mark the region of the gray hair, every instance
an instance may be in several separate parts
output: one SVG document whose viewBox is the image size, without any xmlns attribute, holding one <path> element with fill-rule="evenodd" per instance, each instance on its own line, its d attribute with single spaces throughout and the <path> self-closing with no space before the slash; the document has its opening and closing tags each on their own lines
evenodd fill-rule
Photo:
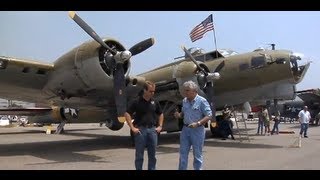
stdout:
<svg viewBox="0 0 320 180">
<path fill-rule="evenodd" d="M 194 82 L 190 80 L 188 81 L 183 83 L 183 87 L 184 89 L 189 88 L 193 90 L 198 91 L 198 87 L 199 88 L 197 84 Z"/>
</svg>

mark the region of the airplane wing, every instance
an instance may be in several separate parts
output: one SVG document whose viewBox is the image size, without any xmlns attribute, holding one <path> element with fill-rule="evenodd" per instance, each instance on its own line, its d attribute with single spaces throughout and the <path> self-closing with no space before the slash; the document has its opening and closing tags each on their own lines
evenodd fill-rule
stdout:
<svg viewBox="0 0 320 180">
<path fill-rule="evenodd" d="M 42 63 L 28 60 L 2 56 L 0 56 L 0 83 L 2 88 L 0 90 L 0 98 L 20 100 L 31 102 L 35 102 L 35 100 L 39 100 L 43 99 L 43 94 L 41 91 L 47 82 L 49 75 L 53 70 L 54 68 L 53 64 L 47 63 Z"/>
<path fill-rule="evenodd" d="M 320 90 L 318 89 L 312 89 L 308 90 L 298 91 L 296 92 L 298 97 L 300 98 L 305 102 L 316 102 L 320 103 Z"/>
<path fill-rule="evenodd" d="M 28 116 L 33 116 L 45 114 L 53 110 L 51 109 L 53 108 L 1 108 L 0 110 L 0 114 L 3 115 L 11 115 Z"/>
<path fill-rule="evenodd" d="M 112 38 L 102 38 L 85 22 L 74 12 L 69 13 L 70 18 L 75 22 L 89 35 L 94 39 L 83 43 L 59 57 L 54 63 L 50 64 L 3 56 L 0 57 L 0 98 L 45 104 L 56 108 L 41 110 L 37 109 L 35 110 L 27 109 L 19 113 L 38 113 L 43 117 L 41 121 L 60 122 L 64 120 L 71 122 L 94 122 L 109 121 L 110 129 L 114 130 L 118 130 L 122 127 L 125 120 L 123 115 L 126 111 L 128 100 L 132 95 L 135 85 L 139 84 L 137 78 L 129 76 L 131 65 L 130 58 L 142 52 L 151 47 L 154 43 L 154 38 L 149 38 L 139 42 L 127 49 L 118 41 Z M 74 115 L 80 113 L 82 116 Z M 127 95 L 127 91 L 132 94 Z M 17 108 L 14 113 L 18 113 Z M 2 113 L 9 113 L 4 111 Z"/>
</svg>

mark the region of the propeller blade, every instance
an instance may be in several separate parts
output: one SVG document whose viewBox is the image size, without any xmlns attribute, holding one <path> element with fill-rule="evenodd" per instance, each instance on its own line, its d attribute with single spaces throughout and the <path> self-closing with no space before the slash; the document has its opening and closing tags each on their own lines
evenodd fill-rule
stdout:
<svg viewBox="0 0 320 180">
<path fill-rule="evenodd" d="M 69 11 L 69 17 L 75 21 L 83 30 L 101 45 L 107 49 L 110 50 L 113 55 L 117 54 L 116 53 L 116 51 L 115 51 L 109 47 L 91 27 L 84 21 L 73 11 Z"/>
<path fill-rule="evenodd" d="M 225 65 L 225 61 L 222 61 L 216 68 L 214 71 L 215 72 L 219 72 Z"/>
<path fill-rule="evenodd" d="M 204 70 L 193 57 L 189 51 L 183 46 L 182 47 L 183 51 L 187 54 L 192 61 L 196 64 L 197 68 L 203 72 L 205 76 L 206 82 L 207 80 L 206 85 L 203 90 L 207 97 L 207 101 L 209 102 L 212 112 L 212 118 L 215 119 L 216 115 L 216 111 L 214 95 L 214 89 L 213 82 L 207 79 L 209 74 L 209 73 Z M 214 73 L 219 71 L 225 66 L 224 61 L 222 61 L 217 67 Z"/>
<path fill-rule="evenodd" d="M 208 76 L 208 72 L 205 71 L 198 63 L 193 57 L 187 49 L 183 46 L 180 47 L 183 49 L 183 50 L 195 64 L 196 64 L 197 68 L 205 74 L 205 76 Z"/>
<path fill-rule="evenodd" d="M 124 116 L 125 111 L 126 113 L 127 103 L 125 87 L 125 80 L 124 71 L 123 67 L 121 63 L 117 63 L 116 68 L 114 72 L 114 81 L 113 79 L 114 86 L 113 91 L 114 89 L 115 102 L 118 116 Z"/>
<path fill-rule="evenodd" d="M 215 120 L 216 114 L 215 102 L 214 95 L 214 90 L 213 83 L 211 82 L 207 82 L 207 83 L 204 89 L 204 93 L 205 93 L 207 97 L 207 101 L 209 102 L 212 112 L 212 116 Z"/>
<path fill-rule="evenodd" d="M 144 51 L 153 45 L 155 41 L 154 38 L 149 38 L 136 44 L 129 49 L 129 50 L 132 54 L 133 55 L 139 54 L 140 53 Z"/>
</svg>

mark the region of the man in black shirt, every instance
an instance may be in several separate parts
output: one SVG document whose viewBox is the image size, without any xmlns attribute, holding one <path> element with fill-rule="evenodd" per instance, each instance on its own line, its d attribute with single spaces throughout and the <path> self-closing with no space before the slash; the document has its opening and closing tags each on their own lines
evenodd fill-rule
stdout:
<svg viewBox="0 0 320 180">
<path fill-rule="evenodd" d="M 125 114 L 126 120 L 130 128 L 134 135 L 136 153 L 135 151 L 135 166 L 137 170 L 142 170 L 143 164 L 144 150 L 147 146 L 148 156 L 148 170 L 156 170 L 156 157 L 155 157 L 158 138 L 158 134 L 162 129 L 163 121 L 164 117 L 159 102 L 154 99 L 153 98 L 155 91 L 155 84 L 148 81 L 144 84 L 143 95 L 133 102 L 130 106 Z M 132 124 L 132 119 L 131 117 L 134 113 L 134 121 Z"/>
</svg>

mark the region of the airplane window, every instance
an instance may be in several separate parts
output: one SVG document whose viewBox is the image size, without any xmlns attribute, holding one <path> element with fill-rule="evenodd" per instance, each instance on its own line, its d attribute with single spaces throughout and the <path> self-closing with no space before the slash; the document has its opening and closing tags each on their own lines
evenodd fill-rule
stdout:
<svg viewBox="0 0 320 180">
<path fill-rule="evenodd" d="M 223 57 L 227 57 L 239 54 L 237 52 L 229 49 L 219 49 L 219 53 L 223 55 Z"/>
<path fill-rule="evenodd" d="M 30 68 L 28 67 L 24 67 L 22 71 L 24 73 L 28 73 L 30 70 Z"/>
<path fill-rule="evenodd" d="M 263 56 L 259 56 L 257 57 L 253 57 L 251 60 L 251 67 L 254 68 L 260 68 L 264 66 L 265 64 L 265 57 Z"/>
<path fill-rule="evenodd" d="M 7 65 L 7 61 L 3 60 L 0 60 L 0 69 L 5 69 Z"/>
<path fill-rule="evenodd" d="M 44 69 L 38 69 L 37 74 L 44 74 L 42 75 L 46 74 L 46 71 Z"/>
<path fill-rule="evenodd" d="M 204 62 L 205 58 L 205 55 L 199 55 L 201 56 L 197 56 L 194 58 L 198 61 Z"/>
<path fill-rule="evenodd" d="M 240 64 L 239 66 L 239 70 L 242 71 L 247 70 L 249 68 L 249 64 L 245 63 L 244 64 Z"/>
</svg>

